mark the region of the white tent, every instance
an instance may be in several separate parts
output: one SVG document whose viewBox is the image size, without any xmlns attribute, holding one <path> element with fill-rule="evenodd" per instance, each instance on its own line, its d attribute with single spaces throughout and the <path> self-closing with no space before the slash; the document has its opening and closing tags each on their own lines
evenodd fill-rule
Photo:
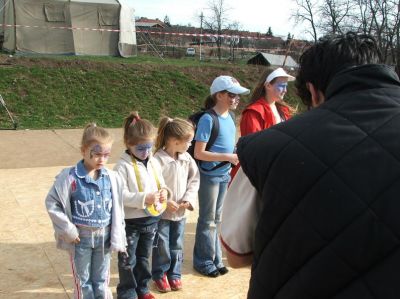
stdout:
<svg viewBox="0 0 400 299">
<path fill-rule="evenodd" d="M 3 47 L 6 51 L 28 53 L 53 54 L 98 55 L 120 55 L 125 57 L 137 54 L 136 43 L 136 35 L 134 21 L 134 11 L 127 1 L 107 0 L 2 0 L 4 8 L 2 12 L 4 39 Z"/>
</svg>

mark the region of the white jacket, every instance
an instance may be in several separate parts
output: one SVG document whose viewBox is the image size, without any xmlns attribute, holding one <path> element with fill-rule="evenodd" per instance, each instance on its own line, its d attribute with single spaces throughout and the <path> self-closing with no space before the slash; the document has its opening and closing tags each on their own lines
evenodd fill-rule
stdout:
<svg viewBox="0 0 400 299">
<path fill-rule="evenodd" d="M 178 203 L 186 201 L 190 203 L 193 209 L 197 206 L 197 194 L 199 189 L 200 179 L 200 174 L 196 162 L 187 152 L 178 155 L 178 159 L 176 160 L 163 150 L 161 149 L 156 152 L 154 156 L 159 162 L 162 168 L 162 174 L 167 185 L 172 191 L 172 200 Z M 176 212 L 172 213 L 166 210 L 162 215 L 162 219 L 177 221 L 185 217 L 185 208 L 179 208 Z"/>
<path fill-rule="evenodd" d="M 141 193 L 139 190 L 133 165 L 132 160 L 130 155 L 124 152 L 114 167 L 114 170 L 117 171 L 125 182 L 127 188 L 124 189 L 123 194 L 123 198 L 125 215 L 125 219 L 148 217 L 144 210 L 146 208 L 145 199 L 147 194 L 155 192 L 158 190 L 157 182 L 154 176 L 152 166 L 156 172 L 160 184 L 160 188 L 165 188 L 168 192 L 168 199 L 171 195 L 171 192 L 166 185 L 162 174 L 161 167 L 156 159 L 152 156 L 150 156 L 146 166 L 138 160 L 137 163 L 143 190 Z"/>
<path fill-rule="evenodd" d="M 55 237 L 57 244 L 57 248 L 72 251 L 75 245 L 72 242 L 79 236 L 78 229 L 72 222 L 71 205 L 70 201 L 71 195 L 71 185 L 73 182 L 73 178 L 70 174 L 76 166 L 63 169 L 57 177 L 45 200 L 46 207 L 49 215 L 52 221 L 55 232 Z M 114 171 L 106 169 L 111 182 L 112 198 L 112 204 L 111 243 L 111 251 L 126 251 L 126 241 L 124 215 L 122 200 L 122 193 L 124 185 L 122 180 Z"/>
</svg>

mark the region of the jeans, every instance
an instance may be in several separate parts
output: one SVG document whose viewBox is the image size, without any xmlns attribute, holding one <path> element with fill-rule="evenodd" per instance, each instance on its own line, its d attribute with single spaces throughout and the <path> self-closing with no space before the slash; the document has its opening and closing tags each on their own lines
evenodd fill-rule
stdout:
<svg viewBox="0 0 400 299">
<path fill-rule="evenodd" d="M 196 228 L 196 232 L 193 256 L 193 265 L 196 270 L 203 274 L 208 274 L 220 268 L 224 267 L 222 260 L 222 254 L 220 241 L 218 237 L 218 231 L 221 221 L 221 216 L 223 203 L 227 189 L 228 184 L 230 179 L 229 175 L 221 177 L 216 177 L 205 175 L 201 172 L 200 177 L 200 188 L 198 193 L 199 201 L 199 216 Z"/>
<path fill-rule="evenodd" d="M 110 275 L 110 259 L 111 255 L 110 248 L 110 236 L 109 227 L 102 229 L 94 229 L 78 228 L 80 241 L 79 243 L 75 245 L 75 250 L 71 256 L 74 281 L 74 294 L 75 298 L 96 299 L 112 298 L 112 294 L 108 286 Z"/>
<path fill-rule="evenodd" d="M 169 280 L 180 279 L 181 277 L 181 270 L 183 259 L 183 251 L 184 231 L 186 219 L 179 220 L 181 221 L 160 220 L 158 224 L 158 228 L 154 242 L 152 257 L 152 276 L 153 280 L 158 280 L 162 278 L 165 272 Z"/>
<path fill-rule="evenodd" d="M 118 254 L 119 283 L 117 287 L 117 298 L 122 299 L 136 299 L 138 295 L 143 295 L 149 292 L 148 283 L 151 278 L 150 266 L 149 259 L 151 254 L 154 237 L 157 226 L 157 222 L 149 225 L 132 224 L 127 221 L 126 224 L 126 234 L 128 246 L 127 248 L 127 252 L 129 256 L 127 265 L 123 264 L 124 260 L 122 255 Z"/>
</svg>

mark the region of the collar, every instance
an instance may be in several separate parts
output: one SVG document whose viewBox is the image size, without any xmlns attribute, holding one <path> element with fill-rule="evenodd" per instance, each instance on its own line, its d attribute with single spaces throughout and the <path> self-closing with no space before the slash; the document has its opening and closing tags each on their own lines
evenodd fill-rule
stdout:
<svg viewBox="0 0 400 299">
<path fill-rule="evenodd" d="M 161 159 L 163 161 L 166 163 L 171 163 L 169 162 L 177 161 L 167 153 L 164 149 L 160 149 L 157 153 L 158 153 L 158 155 Z M 187 153 L 179 153 L 178 155 L 178 159 L 176 160 L 189 161 L 190 161 L 190 159 L 187 155 L 189 154 Z"/>
<path fill-rule="evenodd" d="M 88 180 L 89 178 L 91 179 L 88 175 L 88 173 L 84 165 L 83 160 L 80 160 L 75 167 L 75 173 L 78 178 Z M 103 168 L 102 168 L 100 169 L 99 170 L 98 177 L 104 177 L 102 176 L 108 175 L 107 171 Z"/>
</svg>

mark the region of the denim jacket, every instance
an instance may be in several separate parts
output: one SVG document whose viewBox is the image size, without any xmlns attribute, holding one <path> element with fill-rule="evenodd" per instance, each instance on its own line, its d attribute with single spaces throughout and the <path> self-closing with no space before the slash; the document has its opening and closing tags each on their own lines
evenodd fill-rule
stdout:
<svg viewBox="0 0 400 299">
<path fill-rule="evenodd" d="M 76 165 L 75 170 L 72 174 L 76 182 L 72 185 L 71 204 L 72 220 L 74 224 L 84 226 L 101 228 L 108 226 L 111 222 L 112 201 L 111 184 L 107 171 L 103 168 L 99 169 L 99 174 L 97 180 L 95 180 L 89 176 L 85 168 L 82 160 Z"/>
<path fill-rule="evenodd" d="M 56 179 L 45 200 L 46 207 L 49 215 L 52 221 L 55 232 L 55 237 L 57 244 L 57 248 L 71 251 L 74 250 L 74 244 L 72 243 L 79 235 L 77 227 L 72 222 L 71 205 L 70 201 L 72 188 L 74 181 L 73 173 L 76 166 L 63 169 Z M 126 242 L 124 215 L 122 200 L 123 182 L 116 172 L 106 169 L 111 182 L 112 196 L 112 208 L 111 215 L 112 219 L 111 228 L 111 251 L 125 251 L 127 243 Z"/>
</svg>

